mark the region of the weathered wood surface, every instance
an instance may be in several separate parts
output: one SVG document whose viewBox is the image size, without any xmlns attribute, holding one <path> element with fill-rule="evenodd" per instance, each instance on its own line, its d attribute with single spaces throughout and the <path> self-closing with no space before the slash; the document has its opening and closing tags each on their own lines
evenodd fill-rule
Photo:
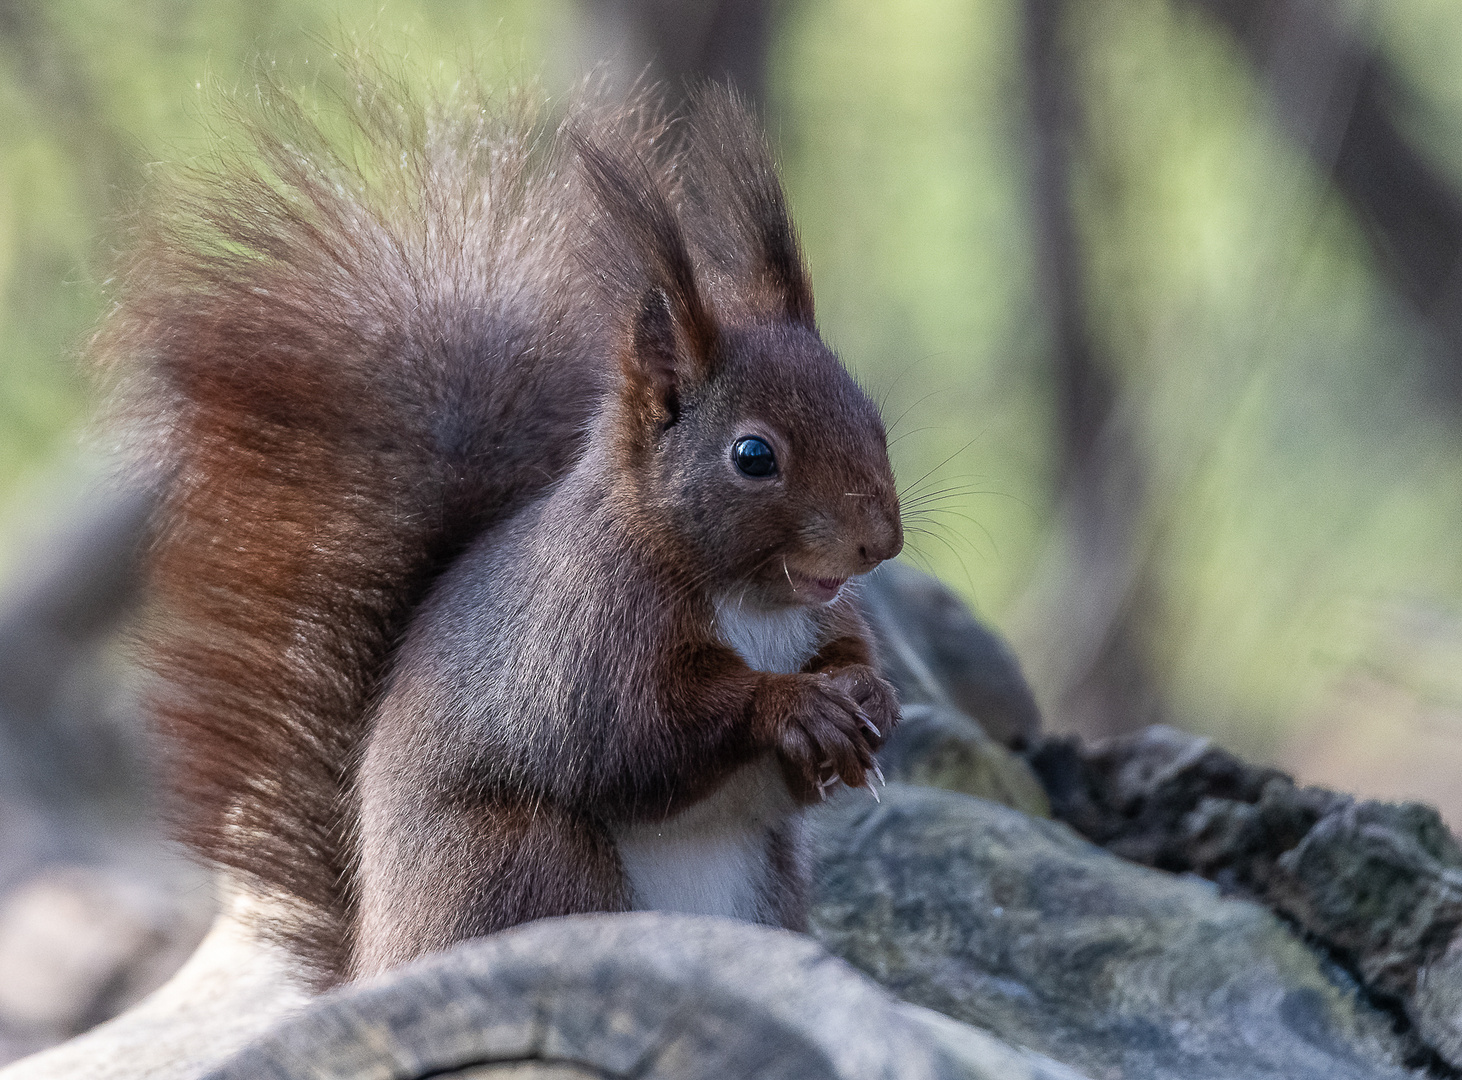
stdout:
<svg viewBox="0 0 1462 1080">
<path fill-rule="evenodd" d="M 890 783 L 878 805 L 855 792 L 839 799 L 821 819 L 811 932 L 826 946 L 900 996 L 986 1030 L 1009 1045 L 1029 1047 L 1091 1076 L 1141 1080 L 1397 1080 L 1410 1074 L 1404 1045 L 1393 1035 L 1391 1017 L 1372 1008 L 1265 906 L 1222 896 L 1210 883 L 1136 866 L 1082 839 L 1066 826 L 948 790 Z"/>
<path fill-rule="evenodd" d="M 749 1076 L 803 1080 L 1071 1079 L 1067 1070 L 905 1005 L 804 936 L 727 920 L 652 913 L 547 919 L 425 958 L 383 978 L 332 994 L 276 1028 L 210 1076 L 208 1080 L 317 1080 L 441 1076 L 580 1076 L 691 1080 Z"/>
<path fill-rule="evenodd" d="M 162 987 L 132 1009 L 74 1039 L 0 1069 L 6 1080 L 194 1080 L 222 1063 L 238 1049 L 310 1000 L 289 978 L 284 958 L 272 947 L 264 944 L 249 930 L 245 906 L 236 905 L 222 914 L 188 962 Z"/>
<path fill-rule="evenodd" d="M 237 914 L 229 912 L 174 981 L 139 1006 L 75 1040 L 1 1070 L 4 1080 L 200 1080 L 460 1077 L 481 1080 L 570 1080 L 583 1077 L 757 1077 L 1000 1080 L 1086 1080 L 1080 1073 L 936 1013 L 900 1001 L 805 937 L 731 921 L 649 913 L 579 917 L 535 923 L 431 957 L 371 982 L 311 1000 L 290 981 L 278 954 L 258 941 Z"/>
</svg>

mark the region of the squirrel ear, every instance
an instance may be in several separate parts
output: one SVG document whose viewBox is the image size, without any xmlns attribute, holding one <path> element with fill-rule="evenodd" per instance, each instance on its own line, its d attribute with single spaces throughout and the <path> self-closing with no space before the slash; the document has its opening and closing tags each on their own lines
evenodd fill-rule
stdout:
<svg viewBox="0 0 1462 1080">
<path fill-rule="evenodd" d="M 661 428 L 673 425 L 679 419 L 679 399 L 680 381 L 677 369 L 677 341 L 668 299 L 663 289 L 653 288 L 643 293 L 635 315 L 629 348 L 622 355 L 621 366 L 626 382 L 627 397 L 632 398 L 653 425 Z"/>
<path fill-rule="evenodd" d="M 676 421 L 682 392 L 712 376 L 720 353 L 720 330 L 699 285 L 679 219 L 650 171 L 632 144 L 610 147 L 588 137 L 580 128 L 569 131 L 601 213 L 597 231 L 609 256 L 606 274 L 612 289 L 628 295 L 631 318 L 621 365 L 634 406 L 663 426 Z"/>
</svg>

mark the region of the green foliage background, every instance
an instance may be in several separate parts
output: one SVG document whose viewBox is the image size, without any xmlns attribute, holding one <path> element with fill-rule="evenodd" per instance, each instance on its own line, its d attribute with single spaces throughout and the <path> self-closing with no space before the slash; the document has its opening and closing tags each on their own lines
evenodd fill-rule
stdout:
<svg viewBox="0 0 1462 1080">
<path fill-rule="evenodd" d="M 1355 686 L 1369 687 L 1368 727 L 1391 739 L 1419 714 L 1462 747 L 1462 543 L 1462 445 L 1457 424 L 1431 402 L 1419 364 L 1429 346 L 1378 273 L 1351 213 L 1279 130 L 1247 61 L 1219 28 L 1172 0 L 1109 0 L 1084 6 L 1073 33 L 1093 136 L 1078 179 L 1097 333 L 1121 378 L 1155 485 L 1142 530 L 1152 594 L 1144 607 L 1153 659 L 1175 717 L 1251 753 L 1289 760 L 1314 734 L 1354 720 Z M 1055 526 L 1055 445 L 1044 323 L 1034 297 L 1017 5 L 1010 0 L 793 0 L 783 6 L 772 54 L 770 121 L 813 268 L 824 332 L 869 387 L 886 398 L 900 476 L 958 489 L 911 550 L 1033 655 L 1041 645 L 1025 599 L 1049 554 Z M 565 1 L 224 3 L 220 0 L 51 0 L 19 6 L 0 47 L 0 569 L 24 576 L 23 548 L 96 467 L 79 436 L 94 405 L 77 355 L 104 307 L 104 278 L 120 215 L 142 189 L 150 162 L 201 152 L 215 116 L 208 87 L 245 87 L 261 53 L 303 80 L 327 61 L 331 43 L 354 35 L 439 76 L 471 61 L 497 79 L 535 78 L 561 89 L 582 70 L 577 11 Z M 1462 185 L 1462 8 L 1450 0 L 1379 0 L 1360 16 L 1414 93 L 1414 128 Z"/>
</svg>

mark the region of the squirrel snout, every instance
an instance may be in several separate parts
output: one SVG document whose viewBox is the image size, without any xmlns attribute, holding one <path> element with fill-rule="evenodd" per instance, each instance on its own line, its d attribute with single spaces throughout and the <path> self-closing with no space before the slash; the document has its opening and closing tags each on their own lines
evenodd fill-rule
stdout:
<svg viewBox="0 0 1462 1080">
<path fill-rule="evenodd" d="M 875 518 L 867 523 L 857 547 L 857 556 L 861 566 L 860 573 L 866 573 L 882 562 L 894 557 L 901 551 L 903 544 L 903 533 L 900 519 L 896 512 L 885 518 Z"/>
</svg>

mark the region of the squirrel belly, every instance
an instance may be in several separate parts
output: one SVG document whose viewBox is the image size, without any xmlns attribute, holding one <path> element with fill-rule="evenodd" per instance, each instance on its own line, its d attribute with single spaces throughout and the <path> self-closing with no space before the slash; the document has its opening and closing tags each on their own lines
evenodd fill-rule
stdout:
<svg viewBox="0 0 1462 1080">
<path fill-rule="evenodd" d="M 789 792 L 776 760 L 769 754 L 731 774 L 714 794 L 665 821 L 631 825 L 614 831 L 614 839 L 626 880 L 630 906 L 633 910 L 655 910 L 733 918 L 801 930 L 806 922 L 803 904 L 805 871 L 800 808 Z"/>
<path fill-rule="evenodd" d="M 615 837 L 633 908 L 728 917 L 802 930 L 805 923 L 806 870 L 800 806 L 789 791 L 774 755 L 768 753 L 729 776 L 717 791 L 690 808 L 662 822 L 642 823 L 616 830 Z M 754 670 L 795 674 L 818 651 L 822 629 L 812 611 L 801 607 L 771 611 L 752 608 L 723 596 L 716 602 L 716 628 L 722 640 Z"/>
</svg>

